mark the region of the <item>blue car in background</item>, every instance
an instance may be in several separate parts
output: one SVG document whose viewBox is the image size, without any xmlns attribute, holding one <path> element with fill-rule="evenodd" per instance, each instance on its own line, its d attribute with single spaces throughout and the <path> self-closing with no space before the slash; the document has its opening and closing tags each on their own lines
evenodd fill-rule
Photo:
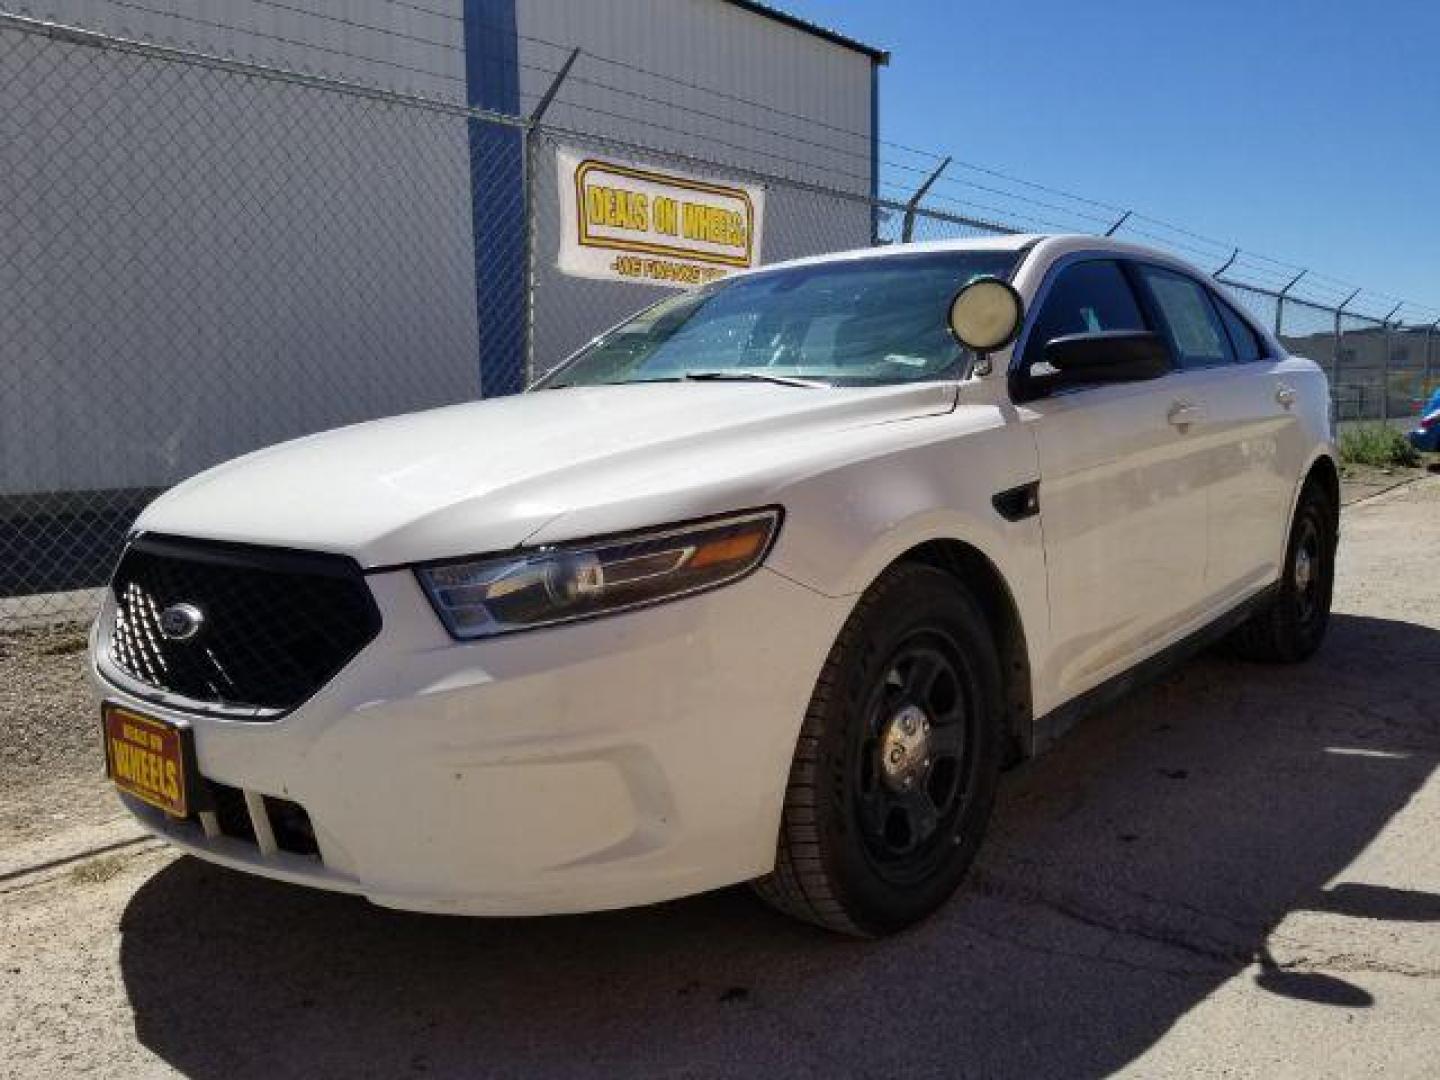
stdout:
<svg viewBox="0 0 1440 1080">
<path fill-rule="evenodd" d="M 1419 451 L 1440 452 L 1440 388 L 1437 388 L 1421 410 L 1417 427 L 1409 432 L 1407 436 L 1410 442 Z"/>
</svg>

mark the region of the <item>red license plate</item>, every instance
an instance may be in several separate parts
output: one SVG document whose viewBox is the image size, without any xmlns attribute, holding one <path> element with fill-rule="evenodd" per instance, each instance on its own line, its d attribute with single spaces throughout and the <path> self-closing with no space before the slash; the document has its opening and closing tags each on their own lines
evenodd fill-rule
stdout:
<svg viewBox="0 0 1440 1080">
<path fill-rule="evenodd" d="M 173 724 L 107 703 L 102 709 L 107 774 L 119 789 L 176 817 L 185 817 L 188 813 L 184 739 L 186 732 Z"/>
</svg>

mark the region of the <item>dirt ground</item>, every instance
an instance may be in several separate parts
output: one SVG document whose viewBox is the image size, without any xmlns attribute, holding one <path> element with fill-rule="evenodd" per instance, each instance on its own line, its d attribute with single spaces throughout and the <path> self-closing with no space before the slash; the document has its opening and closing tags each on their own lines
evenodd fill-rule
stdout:
<svg viewBox="0 0 1440 1080">
<path fill-rule="evenodd" d="M 1294 668 L 1259 667 L 1211 654 L 1080 726 L 1049 754 L 1007 775 L 990 837 L 972 879 L 934 919 L 887 942 L 844 942 L 772 914 L 739 889 L 648 909 L 571 919 L 470 920 L 406 915 L 214 868 L 141 839 L 105 795 L 72 631 L 0 641 L 0 708 L 8 726 L 0 773 L 0 1076 L 614 1076 L 974 1076 L 979 1077 L 1434 1076 L 1440 1055 L 1440 778 L 1440 573 L 1440 477 L 1427 477 L 1347 506 L 1333 629 L 1318 657 Z"/>
<path fill-rule="evenodd" d="M 102 766 L 98 712 L 89 695 L 83 672 L 86 635 L 83 627 L 67 626 L 27 629 L 0 637 L 0 717 L 4 718 L 4 736 L 0 744 L 0 852 L 14 840 L 47 836 L 112 814 L 115 806 L 105 787 L 96 781 Z"/>
<path fill-rule="evenodd" d="M 1377 466 L 1354 464 L 1342 465 L 1342 502 L 1346 505 L 1365 500 L 1430 474 L 1440 474 L 1440 454 L 1423 454 L 1421 464 L 1414 466 Z"/>
</svg>

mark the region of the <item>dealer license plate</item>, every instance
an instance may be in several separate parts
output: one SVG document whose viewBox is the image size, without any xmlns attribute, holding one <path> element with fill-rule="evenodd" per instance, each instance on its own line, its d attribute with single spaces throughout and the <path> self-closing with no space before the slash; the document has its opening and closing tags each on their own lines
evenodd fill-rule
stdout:
<svg viewBox="0 0 1440 1080">
<path fill-rule="evenodd" d="M 188 814 L 185 739 L 189 732 L 170 723 L 107 703 L 102 709 L 107 774 L 119 789 L 176 817 L 184 817 Z"/>
</svg>

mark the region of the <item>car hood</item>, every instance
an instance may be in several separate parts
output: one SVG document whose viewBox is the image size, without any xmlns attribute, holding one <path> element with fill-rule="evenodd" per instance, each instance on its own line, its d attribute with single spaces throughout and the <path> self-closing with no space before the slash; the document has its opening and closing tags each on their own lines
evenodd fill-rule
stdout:
<svg viewBox="0 0 1440 1080">
<path fill-rule="evenodd" d="M 156 499 L 136 523 L 140 531 L 349 554 L 368 568 L 502 550 L 543 534 L 546 542 L 678 520 L 764 503 L 788 479 L 789 463 L 814 459 L 798 450 L 801 444 L 851 429 L 949 412 L 955 405 L 956 386 L 944 383 L 857 389 L 808 389 L 757 383 L 667 383 L 568 388 L 474 402 L 368 422 L 282 443 L 203 472 Z"/>
</svg>

